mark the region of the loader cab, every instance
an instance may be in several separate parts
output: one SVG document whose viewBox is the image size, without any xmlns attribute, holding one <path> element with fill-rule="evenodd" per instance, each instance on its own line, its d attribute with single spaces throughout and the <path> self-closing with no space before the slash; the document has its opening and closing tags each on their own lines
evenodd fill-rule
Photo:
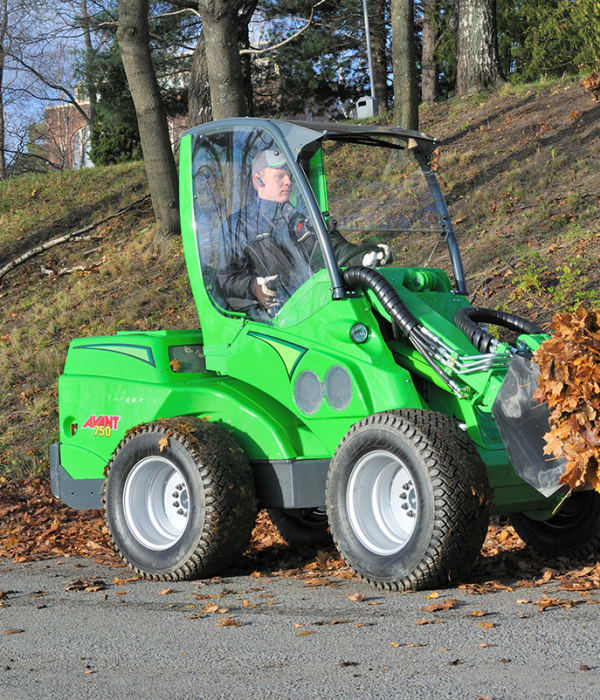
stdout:
<svg viewBox="0 0 600 700">
<path fill-rule="evenodd" d="M 191 201 L 194 249 L 187 263 L 199 268 L 202 288 L 194 290 L 204 328 L 208 316 L 216 316 L 218 324 L 236 326 L 248 319 L 269 325 L 290 325 L 331 299 L 331 282 L 326 270 L 326 257 L 316 230 L 324 227 L 320 206 L 316 202 L 305 170 L 295 161 L 301 149 L 292 150 L 274 125 L 258 120 L 233 120 L 217 129 L 203 128 L 189 135 L 189 165 L 191 172 Z M 313 277 L 320 273 L 321 283 L 301 292 L 303 303 L 295 305 L 294 312 L 281 313 L 288 301 Z M 326 187 L 313 167 L 313 186 L 320 195 L 321 203 L 326 203 Z M 273 301 L 268 306 L 260 302 L 254 292 L 257 278 L 266 286 L 267 299 Z M 314 148 L 303 154 L 302 163 L 310 175 L 310 164 L 320 149 Z M 191 242 L 184 228 L 184 238 Z"/>
<path fill-rule="evenodd" d="M 449 248 L 457 291 L 464 289 L 462 266 L 445 203 L 429 164 L 436 141 L 418 133 L 394 128 L 295 122 L 242 118 L 201 125 L 183 134 L 180 150 L 180 200 L 183 242 L 191 285 L 208 346 L 228 345 L 248 321 L 286 329 L 305 321 L 330 302 L 348 297 L 339 269 L 348 261 L 336 260 L 328 232 L 334 227 L 351 242 L 364 246 L 381 241 L 395 245 L 394 259 L 407 268 L 420 261 L 402 260 L 408 242 L 421 258 L 424 248 L 418 236 L 425 236 L 430 249 L 441 239 Z M 280 196 L 262 184 L 273 172 L 285 181 L 285 192 Z M 260 304 L 252 286 L 259 277 L 267 285 L 263 290 L 274 304 Z M 271 257 L 279 256 L 279 274 L 268 273 Z M 347 178 L 341 182 L 324 177 L 343 171 Z M 360 154 L 347 164 L 352 152 Z"/>
</svg>

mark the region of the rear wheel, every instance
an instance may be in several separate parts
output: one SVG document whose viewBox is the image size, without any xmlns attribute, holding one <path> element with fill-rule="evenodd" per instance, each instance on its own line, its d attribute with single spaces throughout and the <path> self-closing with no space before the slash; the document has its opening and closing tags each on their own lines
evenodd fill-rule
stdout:
<svg viewBox="0 0 600 700">
<path fill-rule="evenodd" d="M 467 435 L 449 417 L 429 411 L 403 410 L 371 415 L 353 426 L 342 441 L 331 462 L 327 486 L 327 510 L 335 543 L 343 557 L 356 573 L 378 587 L 397 590 L 425 588 L 455 582 L 469 570 L 483 543 L 489 520 L 489 488 L 485 466 Z"/>
<path fill-rule="evenodd" d="M 273 524 L 282 538 L 289 544 L 301 544 L 314 545 L 331 543 L 332 539 L 329 531 L 327 514 L 324 508 L 302 509 L 290 509 L 268 508 L 267 511 Z"/>
<path fill-rule="evenodd" d="M 548 520 L 535 520 L 522 513 L 514 513 L 509 516 L 510 522 L 526 545 L 542 554 L 553 556 L 569 555 L 580 556 L 598 553 L 600 549 L 600 494 L 594 491 L 574 492 L 566 499 L 558 512 Z"/>
<path fill-rule="evenodd" d="M 172 580 L 209 576 L 235 561 L 247 544 L 256 518 L 257 509 L 252 472 L 244 453 L 227 432 L 217 425 L 186 417 L 159 421 L 135 428 L 118 446 L 107 468 L 103 499 L 108 530 L 116 552 L 134 569 L 146 578 Z"/>
</svg>

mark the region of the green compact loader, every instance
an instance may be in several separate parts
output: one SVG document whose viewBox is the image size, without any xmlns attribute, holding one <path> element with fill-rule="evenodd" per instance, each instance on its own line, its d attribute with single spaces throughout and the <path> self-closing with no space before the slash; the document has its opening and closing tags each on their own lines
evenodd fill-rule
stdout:
<svg viewBox="0 0 600 700">
<path fill-rule="evenodd" d="M 598 544 L 600 496 L 592 491 L 574 492 L 562 501 L 566 490 L 557 483 L 565 463 L 543 456 L 543 435 L 548 429 L 548 409 L 532 400 L 539 373 L 531 355 L 547 336 L 535 324 L 515 315 L 470 305 L 458 245 L 432 160 L 438 142 L 420 133 L 397 128 L 243 118 L 209 123 L 189 130 L 181 138 L 179 172 L 182 239 L 190 283 L 201 324 L 199 330 L 130 331 L 72 340 L 59 383 L 59 441 L 49 448 L 53 494 L 74 508 L 103 508 L 114 549 L 138 574 L 151 579 L 175 580 L 210 576 L 235 562 L 247 545 L 259 507 L 266 507 L 278 531 L 289 543 L 333 543 L 356 573 L 378 587 L 397 590 L 438 586 L 464 578 L 479 553 L 491 515 L 506 514 L 525 543 L 549 555 L 591 552 Z M 447 250 L 451 275 L 428 264 Z M 272 174 L 280 177 L 278 193 L 265 198 Z"/>
</svg>

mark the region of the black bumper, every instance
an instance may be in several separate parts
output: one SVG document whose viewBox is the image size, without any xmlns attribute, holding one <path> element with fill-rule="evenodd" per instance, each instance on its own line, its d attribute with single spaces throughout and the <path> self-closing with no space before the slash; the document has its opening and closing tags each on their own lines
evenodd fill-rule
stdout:
<svg viewBox="0 0 600 700">
<path fill-rule="evenodd" d="M 103 479 L 73 479 L 65 470 L 60 463 L 60 443 L 54 443 L 50 446 L 49 455 L 52 494 L 69 506 L 75 509 L 102 509 L 101 499 Z"/>
</svg>

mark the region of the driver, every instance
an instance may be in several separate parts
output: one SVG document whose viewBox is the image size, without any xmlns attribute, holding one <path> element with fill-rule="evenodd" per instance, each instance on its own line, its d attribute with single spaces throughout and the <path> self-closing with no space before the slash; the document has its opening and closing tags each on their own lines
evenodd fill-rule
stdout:
<svg viewBox="0 0 600 700">
<path fill-rule="evenodd" d="M 272 316 L 294 291 L 309 278 L 314 268 L 310 265 L 313 254 L 320 250 L 301 203 L 296 208 L 289 202 L 292 191 L 292 177 L 284 157 L 277 149 L 267 149 L 257 153 L 253 159 L 251 171 L 252 193 L 246 206 L 229 219 L 232 244 L 230 261 L 219 273 L 219 281 L 231 308 L 258 316 Z M 349 257 L 354 249 L 363 265 L 383 264 L 390 259 L 389 247 L 382 244 L 373 247 L 365 255 L 363 246 L 354 246 L 333 229 L 329 234 L 336 257 Z"/>
</svg>

